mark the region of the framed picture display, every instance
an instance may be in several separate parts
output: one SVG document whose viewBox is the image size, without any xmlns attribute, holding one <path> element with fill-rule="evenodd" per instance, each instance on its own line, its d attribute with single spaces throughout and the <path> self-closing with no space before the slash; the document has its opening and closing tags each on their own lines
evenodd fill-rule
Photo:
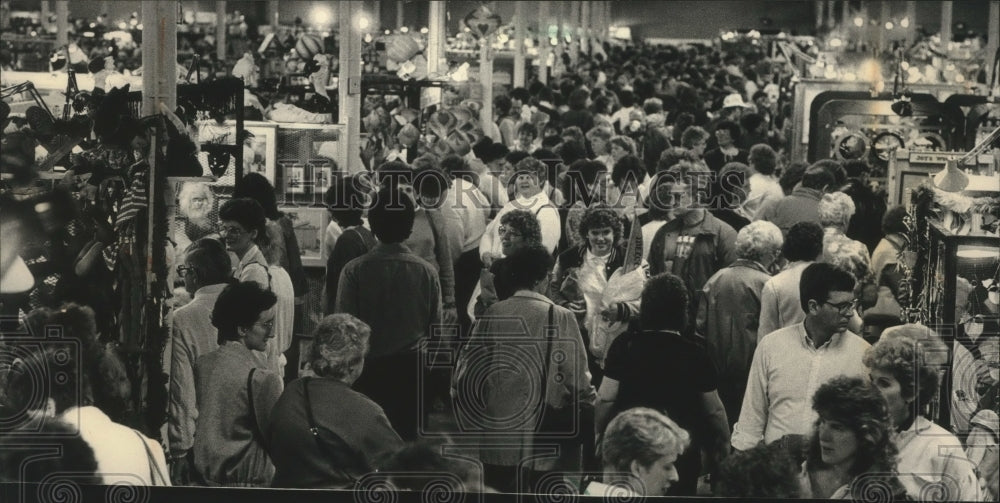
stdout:
<svg viewBox="0 0 1000 503">
<path fill-rule="evenodd" d="M 312 193 L 322 196 L 331 185 L 331 181 L 333 174 L 333 164 L 325 159 L 316 159 L 310 161 L 312 188 Z"/>
<path fill-rule="evenodd" d="M 292 194 L 306 194 L 308 188 L 311 184 L 307 182 L 306 175 L 306 165 L 295 161 L 282 161 L 285 175 L 285 192 Z"/>
<path fill-rule="evenodd" d="M 278 124 L 259 121 L 244 121 L 244 130 L 249 133 L 243 141 L 243 175 L 253 172 L 263 175 L 276 187 L 277 132 Z M 236 122 L 231 119 L 220 125 L 213 120 L 198 121 L 198 144 L 206 143 L 236 145 L 238 141 L 236 134 Z M 230 155 L 225 173 L 213 184 L 231 187 L 235 185 L 235 158 Z M 209 168 L 209 153 L 202 151 L 197 155 L 205 176 L 211 175 Z"/>
<path fill-rule="evenodd" d="M 321 254 L 326 228 L 329 223 L 329 214 L 325 208 L 319 207 L 289 207 L 279 207 L 280 211 L 286 214 L 291 219 L 292 225 L 298 244 L 303 265 L 307 267 L 325 267 Z"/>
</svg>

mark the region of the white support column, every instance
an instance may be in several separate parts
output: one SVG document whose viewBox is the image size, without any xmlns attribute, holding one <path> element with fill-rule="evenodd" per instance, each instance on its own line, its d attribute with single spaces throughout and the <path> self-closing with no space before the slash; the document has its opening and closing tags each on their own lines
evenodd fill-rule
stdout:
<svg viewBox="0 0 1000 503">
<path fill-rule="evenodd" d="M 434 75 L 442 71 L 442 69 L 447 70 L 446 66 L 441 64 L 443 58 L 445 58 L 446 22 L 446 2 L 443 0 L 432 0 L 430 3 L 428 29 L 428 45 L 427 49 L 428 71 L 429 75 Z"/>
<path fill-rule="evenodd" d="M 361 79 L 361 54 L 362 34 L 357 22 L 363 11 L 363 2 L 356 0 L 339 0 L 337 9 L 339 20 L 340 43 L 339 50 L 339 84 L 338 89 L 339 111 L 338 123 L 346 125 L 346 136 L 341 143 L 347 147 L 346 157 L 349 164 L 344 170 L 352 174 L 364 169 L 362 165 L 356 162 L 360 157 Z"/>
<path fill-rule="evenodd" d="M 42 28 L 44 32 L 48 32 L 49 24 L 49 18 L 51 14 L 51 8 L 49 0 L 42 0 L 40 7 L 40 23 Z"/>
<path fill-rule="evenodd" d="M 479 114 L 482 128 L 486 131 L 493 128 L 487 128 L 493 121 L 493 62 L 491 45 L 495 34 L 492 34 L 480 40 L 480 56 L 479 60 L 480 68 L 480 80 L 482 87 L 482 107 Z"/>
<path fill-rule="evenodd" d="M 539 53 L 538 57 L 539 69 L 538 79 L 543 84 L 548 84 L 548 68 L 547 64 L 549 55 L 551 52 L 551 47 L 548 30 L 550 25 L 549 14 L 549 2 L 544 1 L 537 2 L 538 10 L 538 43 Z"/>
<path fill-rule="evenodd" d="M 375 34 L 381 33 L 382 29 L 381 8 L 381 1 L 375 0 L 373 3 L 372 16 L 371 25 L 372 27 L 370 31 Z"/>
<path fill-rule="evenodd" d="M 826 23 L 827 27 L 833 29 L 836 25 L 836 10 L 835 6 L 836 2 L 835 0 L 827 0 L 827 18 Z"/>
<path fill-rule="evenodd" d="M 590 53 L 590 25 L 591 2 L 580 2 L 580 24 L 579 36 L 581 53 L 589 55 Z"/>
<path fill-rule="evenodd" d="M 846 29 L 850 29 L 853 25 L 853 19 L 851 15 L 850 2 L 846 0 L 841 2 L 841 20 L 842 26 Z"/>
<path fill-rule="evenodd" d="M 172 2 L 141 2 L 141 16 L 143 27 L 142 61 L 144 69 L 142 79 L 143 117 L 159 113 L 158 104 L 162 102 L 169 110 L 174 110 L 176 106 L 177 72 L 177 45 L 176 40 L 177 26 L 177 11 L 176 4 Z"/>
<path fill-rule="evenodd" d="M 225 61 L 226 55 L 226 37 L 227 33 L 226 18 L 226 0 L 216 0 L 216 52 L 217 58 L 221 61 Z"/>
<path fill-rule="evenodd" d="M 947 54 L 948 44 L 952 39 L 952 26 L 953 2 L 949 0 L 941 2 L 941 25 L 940 32 L 942 44 L 945 51 Z"/>
<path fill-rule="evenodd" d="M 525 13 L 525 2 L 515 2 L 514 22 L 515 26 L 514 39 L 514 59 L 513 82 L 513 87 L 525 87 L 525 47 L 524 40 L 526 36 L 526 27 L 527 21 Z"/>
<path fill-rule="evenodd" d="M 887 44 L 890 35 L 888 30 L 886 30 L 885 23 L 891 19 L 891 4 L 886 0 L 882 0 L 879 20 L 878 33 L 879 33 L 878 42 L 879 51 L 884 51 L 889 48 Z"/>
<path fill-rule="evenodd" d="M 279 2 L 276 0 L 268 0 L 268 15 L 267 22 L 276 29 L 280 24 L 280 15 Z"/>
<path fill-rule="evenodd" d="M 578 62 L 580 47 L 580 27 L 579 20 L 580 18 L 581 2 L 571 2 L 570 7 L 570 13 L 569 17 L 570 23 L 570 32 L 572 40 L 568 48 L 570 52 L 571 61 L 574 65 Z"/>
<path fill-rule="evenodd" d="M 916 1 L 908 0 L 906 3 L 906 12 L 905 16 L 907 20 L 908 24 L 904 29 L 905 29 L 907 44 L 911 44 L 914 42 L 915 38 L 917 22 L 916 15 Z"/>
<path fill-rule="evenodd" d="M 69 17 L 69 9 L 68 0 L 57 0 L 55 4 L 56 12 L 56 43 L 57 47 L 62 47 L 68 43 L 68 37 L 69 25 L 68 21 Z"/>
<path fill-rule="evenodd" d="M 404 2 L 400 0 L 397 0 L 396 5 L 396 22 L 395 27 L 398 29 L 404 25 Z"/>
<path fill-rule="evenodd" d="M 823 27 L 825 0 L 814 0 L 815 24 L 815 28 L 818 30 Z"/>
</svg>

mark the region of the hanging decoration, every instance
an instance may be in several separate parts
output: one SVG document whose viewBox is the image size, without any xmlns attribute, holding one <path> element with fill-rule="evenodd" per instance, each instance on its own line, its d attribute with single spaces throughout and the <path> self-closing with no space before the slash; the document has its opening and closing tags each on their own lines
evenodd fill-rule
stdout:
<svg viewBox="0 0 1000 503">
<path fill-rule="evenodd" d="M 464 25 L 469 28 L 470 32 L 479 38 L 485 38 L 495 33 L 501 24 L 501 20 L 500 16 L 494 13 L 485 5 L 481 5 L 465 17 L 463 21 Z"/>
</svg>

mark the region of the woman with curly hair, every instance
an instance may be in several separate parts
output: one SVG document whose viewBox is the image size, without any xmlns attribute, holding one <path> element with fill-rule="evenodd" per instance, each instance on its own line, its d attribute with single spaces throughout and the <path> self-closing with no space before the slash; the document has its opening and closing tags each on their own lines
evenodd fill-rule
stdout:
<svg viewBox="0 0 1000 503">
<path fill-rule="evenodd" d="M 479 316 L 490 306 L 499 301 L 505 300 L 514 294 L 516 290 L 512 284 L 508 268 L 505 264 L 505 258 L 515 251 L 524 248 L 534 246 L 542 246 L 542 240 L 541 229 L 537 218 L 530 212 L 526 210 L 514 210 L 503 215 L 500 219 L 499 235 L 503 257 L 496 259 L 489 267 L 485 268 L 480 278 L 480 293 L 475 308 L 475 315 Z M 543 281 L 541 284 L 544 288 L 548 283 Z"/>
<path fill-rule="evenodd" d="M 888 491 L 891 496 L 897 498 L 903 496 L 903 488 L 895 475 L 897 451 L 891 439 L 891 423 L 887 403 L 877 390 L 861 378 L 841 376 L 829 381 L 818 389 L 813 397 L 813 409 L 819 414 L 812 434 L 801 476 L 804 497 L 831 499 L 866 499 L 874 491 Z"/>
<path fill-rule="evenodd" d="M 616 336 L 625 330 L 629 322 L 638 316 L 640 300 L 638 296 L 630 301 L 604 305 L 603 299 L 608 280 L 625 262 L 625 248 L 622 244 L 623 224 L 616 212 L 606 205 L 587 208 L 580 221 L 578 234 L 582 242 L 559 254 L 549 285 L 549 295 L 557 304 L 567 308 L 576 315 L 589 351 L 589 361 L 596 385 L 600 380 L 600 371 L 607 348 Z M 609 336 L 596 347 L 591 341 L 599 328 Z"/>
<path fill-rule="evenodd" d="M 369 398 L 351 388 L 362 372 L 369 347 L 370 327 L 353 315 L 340 313 L 328 316 L 322 320 L 316 329 L 311 349 L 305 356 L 315 377 L 304 377 L 290 383 L 276 403 L 272 413 L 268 439 L 269 451 L 275 466 L 274 487 L 316 488 L 343 488 L 351 485 L 355 479 L 371 471 L 381 458 L 402 447 L 402 441 L 379 406 Z M 314 437 L 310 429 L 320 433 Z"/>
<path fill-rule="evenodd" d="M 883 332 L 880 340 L 866 351 L 863 361 L 869 370 L 872 383 L 882 394 L 887 402 L 894 434 L 892 440 L 899 452 L 898 468 L 900 479 L 909 497 L 916 500 L 961 501 L 981 501 L 980 487 L 972 464 L 962 450 L 960 441 L 950 432 L 929 419 L 930 405 L 938 395 L 941 376 L 937 370 L 948 362 L 948 350 L 937 334 L 927 327 L 913 323 L 890 328 Z"/>
</svg>

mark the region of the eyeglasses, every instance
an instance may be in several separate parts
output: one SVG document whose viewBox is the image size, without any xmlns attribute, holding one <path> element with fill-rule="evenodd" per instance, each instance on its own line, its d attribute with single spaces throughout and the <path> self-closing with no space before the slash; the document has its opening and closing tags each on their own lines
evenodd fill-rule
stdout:
<svg viewBox="0 0 1000 503">
<path fill-rule="evenodd" d="M 233 235 L 237 236 L 244 232 L 244 230 L 237 226 L 230 226 L 228 227 L 224 226 L 220 226 L 218 229 L 219 234 L 223 236 L 229 235 Z"/>
<path fill-rule="evenodd" d="M 823 303 L 831 306 L 838 310 L 842 314 L 848 314 L 854 310 L 858 306 L 858 302 L 856 299 L 851 301 L 837 304 L 834 304 L 827 301 Z"/>
<path fill-rule="evenodd" d="M 255 323 L 255 324 L 267 329 L 269 331 L 273 329 L 274 325 L 274 319 L 264 322 L 259 321 Z"/>
<path fill-rule="evenodd" d="M 523 236 L 523 234 L 517 231 L 511 229 L 505 226 L 501 226 L 498 231 L 500 237 L 504 237 L 508 236 L 512 238 L 517 238 Z"/>
</svg>

